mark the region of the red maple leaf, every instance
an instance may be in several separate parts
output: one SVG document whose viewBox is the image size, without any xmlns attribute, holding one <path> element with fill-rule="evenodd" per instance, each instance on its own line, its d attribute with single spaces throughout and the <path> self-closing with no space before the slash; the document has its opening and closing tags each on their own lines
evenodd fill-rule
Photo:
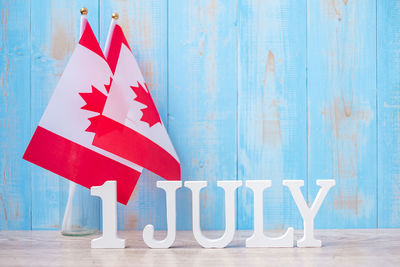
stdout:
<svg viewBox="0 0 400 267">
<path fill-rule="evenodd" d="M 138 87 L 130 86 L 136 95 L 136 96 L 137 97 L 133 99 L 145 105 L 147 106 L 143 108 L 140 109 L 143 113 L 142 118 L 141 116 L 141 121 L 148 123 L 150 127 L 151 127 L 157 123 L 161 123 L 161 119 L 151 96 L 146 84 L 145 85 L 145 89 L 138 81 Z"/>
<path fill-rule="evenodd" d="M 95 87 L 92 84 L 92 92 L 88 93 L 79 93 L 79 94 L 87 104 L 80 108 L 82 109 L 99 113 L 102 113 L 105 104 L 107 99 L 107 96 L 105 95 Z"/>
<path fill-rule="evenodd" d="M 80 108 L 82 109 L 98 113 L 100 114 L 90 118 L 89 119 L 90 123 L 91 122 L 90 126 L 86 129 L 86 131 L 91 132 L 95 132 L 96 127 L 96 123 L 99 119 L 102 113 L 107 99 L 107 95 L 103 94 L 102 92 L 92 85 L 92 92 L 88 93 L 79 93 L 79 94 L 86 103 L 85 105 Z M 104 85 L 107 92 L 108 94 L 112 83 L 112 77 L 110 77 L 110 83 Z"/>
</svg>

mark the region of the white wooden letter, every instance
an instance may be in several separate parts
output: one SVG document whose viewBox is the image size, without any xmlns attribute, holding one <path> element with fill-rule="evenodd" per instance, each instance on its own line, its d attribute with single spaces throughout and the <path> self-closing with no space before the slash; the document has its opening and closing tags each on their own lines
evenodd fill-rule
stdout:
<svg viewBox="0 0 400 267">
<path fill-rule="evenodd" d="M 192 215 L 193 233 L 195 238 L 200 245 L 206 248 L 222 248 L 228 245 L 233 239 L 235 233 L 236 223 L 235 191 L 239 187 L 242 185 L 242 181 L 217 181 L 217 185 L 223 188 L 225 192 L 225 231 L 222 237 L 215 239 L 210 239 L 203 236 L 201 232 L 200 225 L 200 190 L 207 186 L 207 181 L 187 181 L 183 184 L 192 191 Z"/>
<path fill-rule="evenodd" d="M 182 186 L 182 181 L 157 181 L 157 187 L 163 189 L 166 193 L 166 198 L 167 220 L 167 237 L 163 240 L 154 240 L 154 225 L 146 225 L 143 231 L 143 239 L 147 246 L 151 248 L 168 248 L 172 245 L 175 240 L 176 236 L 176 190 Z"/>
<path fill-rule="evenodd" d="M 116 181 L 107 181 L 101 186 L 95 186 L 91 187 L 91 195 L 95 196 L 99 196 L 102 200 L 103 234 L 101 237 L 91 240 L 91 248 L 125 248 L 125 239 L 121 239 L 117 237 L 117 191 L 116 187 L 117 183 Z"/>
<path fill-rule="evenodd" d="M 263 223 L 263 193 L 265 189 L 271 187 L 271 180 L 246 180 L 246 186 L 251 189 L 254 193 L 254 231 L 252 236 L 246 240 L 246 247 L 293 247 L 293 242 L 294 236 L 292 227 L 288 228 L 285 234 L 279 237 L 275 238 L 266 237 L 264 234 Z"/>
<path fill-rule="evenodd" d="M 321 187 L 310 209 L 309 207 L 308 207 L 300 189 L 304 184 L 304 180 L 284 180 L 283 185 L 287 186 L 291 193 L 300 212 L 303 219 L 304 229 L 304 237 L 297 241 L 297 247 L 321 247 L 321 240 L 314 239 L 314 219 L 322 203 L 331 187 L 335 186 L 335 180 L 317 180 L 315 183 Z"/>
</svg>

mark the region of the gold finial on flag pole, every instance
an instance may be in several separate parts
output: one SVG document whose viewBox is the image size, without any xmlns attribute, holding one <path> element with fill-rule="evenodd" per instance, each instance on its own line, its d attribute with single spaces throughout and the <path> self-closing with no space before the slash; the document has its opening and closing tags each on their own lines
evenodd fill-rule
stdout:
<svg viewBox="0 0 400 267">
<path fill-rule="evenodd" d="M 81 15 L 87 15 L 88 11 L 89 10 L 85 7 L 82 7 L 80 10 Z"/>
<path fill-rule="evenodd" d="M 116 20 L 119 18 L 119 14 L 117 12 L 113 12 L 112 14 L 112 18 Z"/>
</svg>

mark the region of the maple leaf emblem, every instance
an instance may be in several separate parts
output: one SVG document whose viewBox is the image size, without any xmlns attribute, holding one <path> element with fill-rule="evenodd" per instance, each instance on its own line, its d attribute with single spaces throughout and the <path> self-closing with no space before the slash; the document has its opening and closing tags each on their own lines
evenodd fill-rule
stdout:
<svg viewBox="0 0 400 267">
<path fill-rule="evenodd" d="M 94 86 L 92 84 L 92 92 L 88 93 L 79 93 L 79 94 L 86 103 L 85 105 L 80 108 L 82 109 L 98 113 L 100 114 L 90 118 L 89 119 L 90 123 L 91 122 L 90 126 L 86 129 L 86 131 L 95 133 L 96 128 L 96 124 L 101 116 L 104 109 L 105 104 L 107 100 L 107 95 L 104 94 Z M 108 85 L 106 83 L 104 86 L 108 94 L 113 80 L 110 76 L 110 81 Z"/>
<path fill-rule="evenodd" d="M 151 127 L 156 124 L 159 123 L 161 124 L 161 119 L 159 115 L 156 107 L 151 96 L 146 84 L 144 82 L 145 88 L 138 82 L 138 86 L 134 87 L 135 86 L 130 86 L 136 95 L 136 96 L 137 97 L 133 99 L 145 105 L 147 106 L 143 108 L 141 108 L 141 110 L 143 114 L 140 120 L 149 124 L 150 128 Z"/>
</svg>

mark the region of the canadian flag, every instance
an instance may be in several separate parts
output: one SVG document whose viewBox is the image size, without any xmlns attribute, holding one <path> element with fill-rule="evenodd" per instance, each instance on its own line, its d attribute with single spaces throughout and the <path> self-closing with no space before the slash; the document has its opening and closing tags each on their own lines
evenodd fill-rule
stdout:
<svg viewBox="0 0 400 267">
<path fill-rule="evenodd" d="M 113 76 L 110 82 L 110 87 L 106 94 L 101 94 L 97 91 L 93 91 L 92 94 L 81 94 L 87 103 L 86 110 L 98 111 L 98 116 L 91 118 L 91 125 L 87 131 L 95 133 L 93 145 L 119 156 L 143 167 L 168 180 L 180 180 L 180 165 L 178 157 L 172 144 L 137 63 L 120 26 L 113 19 L 105 50 L 106 58 Z"/>
<path fill-rule="evenodd" d="M 163 125 L 161 120 L 155 122 L 151 120 L 151 125 L 139 120 L 149 115 L 139 117 L 140 110 L 150 106 L 151 114 L 159 116 L 147 88 L 141 98 L 139 93 L 133 98 L 127 92 L 125 86 L 129 84 L 128 89 L 135 90 L 130 87 L 146 88 L 143 78 L 133 81 L 134 77 L 124 78 L 128 70 L 120 70 L 117 74 L 109 64 L 110 60 L 106 60 L 89 24 L 85 17 L 82 24 L 82 35 L 78 45 L 74 51 L 50 101 L 28 146 L 23 158 L 31 162 L 88 188 L 98 185 L 102 185 L 106 180 L 117 180 L 117 201 L 126 205 L 128 201 L 144 166 L 167 179 L 180 179 L 180 167 L 178 159 Z M 137 70 L 141 76 L 140 72 L 131 52 L 131 65 L 124 65 L 126 69 Z M 173 172 L 168 169 L 172 157 L 175 161 Z M 144 99 L 140 105 L 134 98 Z M 152 167 L 152 159 L 157 167 Z M 127 60 L 118 60 L 123 62 Z"/>
</svg>

